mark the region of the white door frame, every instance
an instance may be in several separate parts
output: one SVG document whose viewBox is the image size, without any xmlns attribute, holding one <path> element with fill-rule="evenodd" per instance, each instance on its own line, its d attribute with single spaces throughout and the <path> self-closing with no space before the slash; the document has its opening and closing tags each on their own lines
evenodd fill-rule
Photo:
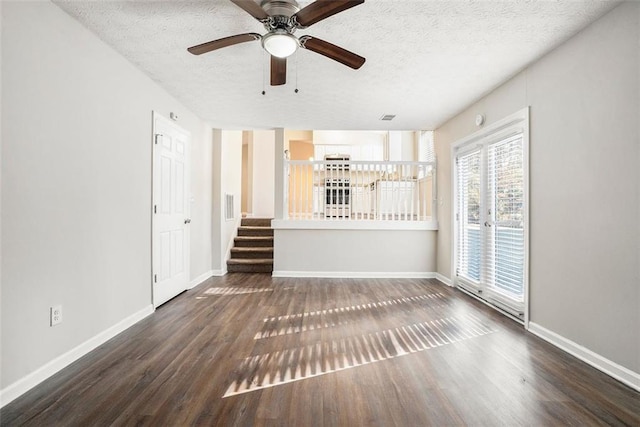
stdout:
<svg viewBox="0 0 640 427">
<path fill-rule="evenodd" d="M 158 244 L 156 233 L 157 233 L 156 208 L 157 204 L 155 191 L 159 185 L 156 174 L 157 170 L 156 160 L 158 136 L 159 132 L 156 122 L 161 121 L 162 125 L 168 127 L 185 136 L 185 155 L 184 198 L 185 220 L 189 220 L 190 224 L 191 207 L 189 202 L 191 193 L 190 180 L 190 172 L 191 134 L 186 130 L 164 116 L 155 111 L 152 111 L 152 136 L 151 140 L 152 148 L 151 189 L 152 193 L 150 210 L 151 214 L 151 290 L 152 302 L 155 309 L 169 299 L 158 300 L 155 294 L 154 284 L 156 283 L 159 272 L 159 261 L 156 247 Z M 184 231 L 186 244 L 184 246 L 185 255 L 184 268 L 186 278 L 184 290 L 188 290 L 190 275 L 190 226 L 186 222 Z"/>
<path fill-rule="evenodd" d="M 518 127 L 522 129 L 523 138 L 524 196 L 525 207 L 524 212 L 524 315 L 523 322 L 525 329 L 529 329 L 529 240 L 529 209 L 529 138 L 529 106 L 521 110 L 487 126 L 457 141 L 451 145 L 451 204 L 452 208 L 451 215 L 452 232 L 451 249 L 451 269 L 453 286 L 458 287 L 459 281 L 456 276 L 457 266 L 457 250 L 458 228 L 456 215 L 458 211 L 457 190 L 458 185 L 457 178 L 456 156 L 466 148 L 487 139 L 494 140 L 501 137 L 505 132 L 509 133 L 510 128 Z"/>
</svg>

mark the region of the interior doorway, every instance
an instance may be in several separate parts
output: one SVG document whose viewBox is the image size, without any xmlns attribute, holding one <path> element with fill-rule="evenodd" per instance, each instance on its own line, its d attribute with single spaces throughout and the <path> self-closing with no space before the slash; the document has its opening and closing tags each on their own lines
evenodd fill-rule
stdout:
<svg viewBox="0 0 640 427">
<path fill-rule="evenodd" d="M 152 288 L 153 304 L 156 308 L 187 289 L 189 280 L 190 216 L 190 207 L 188 200 L 190 193 L 190 134 L 176 124 L 153 111 L 153 143 L 152 226 Z"/>
</svg>

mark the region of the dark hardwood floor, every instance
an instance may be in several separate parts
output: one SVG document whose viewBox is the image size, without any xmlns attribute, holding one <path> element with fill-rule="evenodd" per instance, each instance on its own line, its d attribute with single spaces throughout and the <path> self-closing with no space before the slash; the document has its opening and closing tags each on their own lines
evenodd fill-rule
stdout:
<svg viewBox="0 0 640 427">
<path fill-rule="evenodd" d="M 273 279 L 268 275 L 233 274 L 210 280 L 167 303 L 150 316 L 3 408 L 0 414 L 2 426 L 203 425 L 379 426 L 518 425 L 640 425 L 640 394 L 530 334 L 519 325 L 465 295 L 434 280 L 388 279 Z"/>
</svg>

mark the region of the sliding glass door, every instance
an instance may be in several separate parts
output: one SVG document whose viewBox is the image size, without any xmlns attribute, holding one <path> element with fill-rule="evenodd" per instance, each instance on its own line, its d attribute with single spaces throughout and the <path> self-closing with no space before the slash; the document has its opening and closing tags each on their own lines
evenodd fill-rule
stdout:
<svg viewBox="0 0 640 427">
<path fill-rule="evenodd" d="M 455 152 L 456 211 L 455 276 L 456 285 L 482 298 L 515 316 L 524 320 L 526 293 L 525 278 L 526 266 L 526 194 L 525 133 L 521 125 L 493 133 L 456 147 Z"/>
</svg>

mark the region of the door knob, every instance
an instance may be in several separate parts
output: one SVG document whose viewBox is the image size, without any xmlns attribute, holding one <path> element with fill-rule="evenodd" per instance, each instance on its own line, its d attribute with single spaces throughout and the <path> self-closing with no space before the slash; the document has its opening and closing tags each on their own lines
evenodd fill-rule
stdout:
<svg viewBox="0 0 640 427">
<path fill-rule="evenodd" d="M 184 220 L 184 223 L 187 224 L 191 223 L 191 219 L 188 218 Z"/>
</svg>

